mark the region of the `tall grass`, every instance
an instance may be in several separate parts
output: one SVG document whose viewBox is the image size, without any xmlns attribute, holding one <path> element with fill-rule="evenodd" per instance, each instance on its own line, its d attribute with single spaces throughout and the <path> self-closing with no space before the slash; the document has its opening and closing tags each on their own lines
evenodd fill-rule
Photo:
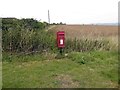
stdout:
<svg viewBox="0 0 120 90">
<path fill-rule="evenodd" d="M 47 32 L 43 30 L 38 31 L 32 30 L 19 30 L 21 31 L 17 30 L 18 31 L 14 30 L 8 30 L 7 32 L 3 31 L 3 49 L 4 51 L 15 52 L 27 52 L 25 53 L 37 51 L 41 52 L 46 51 L 52 51 L 57 52 L 56 37 L 53 33 L 54 32 L 47 31 L 49 32 Z M 108 51 L 117 48 L 113 46 L 115 45 L 108 40 L 106 39 L 89 39 L 85 38 L 79 39 L 74 38 L 76 39 L 66 39 L 65 44 L 65 50 L 63 51 L 67 52 L 74 51 L 81 52 L 95 50 L 108 50 Z"/>
<path fill-rule="evenodd" d="M 114 45 L 109 41 L 105 39 L 99 40 L 100 39 L 96 40 L 98 39 L 91 40 L 93 39 L 83 39 L 77 40 L 76 38 L 72 40 L 70 39 L 66 40 L 66 49 L 65 47 L 66 52 L 74 51 L 81 52 L 89 51 L 98 50 L 108 50 L 106 51 L 113 50 L 114 48 L 114 50 L 118 48 L 114 47 Z"/>
</svg>

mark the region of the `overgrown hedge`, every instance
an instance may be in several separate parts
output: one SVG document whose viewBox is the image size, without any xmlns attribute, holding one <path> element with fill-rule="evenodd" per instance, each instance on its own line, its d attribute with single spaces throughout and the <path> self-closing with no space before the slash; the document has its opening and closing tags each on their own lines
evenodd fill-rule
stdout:
<svg viewBox="0 0 120 90">
<path fill-rule="evenodd" d="M 2 45 L 3 51 L 14 52 L 23 52 L 30 53 L 28 52 L 38 51 L 42 52 L 44 50 L 49 50 L 49 49 L 53 50 L 55 42 L 53 34 L 51 32 L 47 32 L 43 30 L 48 27 L 48 24 L 45 22 L 38 22 L 37 20 L 31 19 L 21 19 L 21 20 L 14 18 L 3 18 L 2 21 Z"/>
</svg>

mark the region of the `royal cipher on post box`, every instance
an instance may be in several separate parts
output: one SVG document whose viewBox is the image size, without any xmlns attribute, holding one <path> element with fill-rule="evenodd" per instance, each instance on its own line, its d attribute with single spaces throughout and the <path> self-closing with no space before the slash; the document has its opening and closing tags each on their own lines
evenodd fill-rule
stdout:
<svg viewBox="0 0 120 90">
<path fill-rule="evenodd" d="M 60 48 L 64 48 L 65 46 L 65 32 L 63 31 L 58 31 L 57 34 L 57 47 Z"/>
</svg>

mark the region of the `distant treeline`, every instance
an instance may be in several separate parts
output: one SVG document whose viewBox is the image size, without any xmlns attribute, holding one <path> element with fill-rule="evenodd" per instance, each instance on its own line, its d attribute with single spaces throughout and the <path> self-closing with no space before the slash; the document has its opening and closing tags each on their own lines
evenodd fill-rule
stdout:
<svg viewBox="0 0 120 90">
<path fill-rule="evenodd" d="M 16 29 L 27 29 L 32 30 L 32 29 L 36 30 L 40 30 L 44 29 L 50 25 L 64 25 L 66 24 L 61 22 L 59 23 L 52 23 L 50 24 L 46 22 L 41 22 L 32 18 L 28 18 L 24 19 L 23 17 L 23 19 L 11 18 L 2 18 L 2 30 Z"/>
<path fill-rule="evenodd" d="M 37 30 L 41 30 L 45 28 L 49 25 L 47 22 L 41 22 L 36 20 L 32 18 L 23 19 L 25 18 L 21 19 L 11 18 L 2 18 L 2 30 L 16 29 L 26 29 L 33 30 L 31 29 Z"/>
<path fill-rule="evenodd" d="M 50 25 L 66 25 L 66 23 L 65 23 L 59 22 L 61 23 L 53 23 Z"/>
</svg>

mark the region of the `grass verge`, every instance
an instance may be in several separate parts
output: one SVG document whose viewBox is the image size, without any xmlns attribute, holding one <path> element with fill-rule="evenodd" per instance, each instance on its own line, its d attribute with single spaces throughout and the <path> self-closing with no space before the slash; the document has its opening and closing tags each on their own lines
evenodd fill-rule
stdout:
<svg viewBox="0 0 120 90">
<path fill-rule="evenodd" d="M 114 51 L 109 52 L 107 51 L 95 51 L 93 52 L 86 52 L 82 53 L 74 52 L 69 53 L 67 57 L 66 58 L 58 59 L 53 58 L 54 56 L 50 60 L 49 57 L 43 59 L 41 55 L 40 54 L 36 54 L 33 56 L 27 56 L 25 57 L 29 57 L 27 61 L 27 62 L 20 60 L 22 62 L 17 61 L 18 58 L 14 57 L 15 62 L 9 62 L 6 60 L 3 61 L 3 88 L 68 88 L 66 87 L 73 88 L 113 88 L 118 87 L 118 53 Z M 19 57 L 19 59 L 22 59 L 22 57 Z M 3 59 L 7 59 L 9 58 L 5 58 Z"/>
</svg>

